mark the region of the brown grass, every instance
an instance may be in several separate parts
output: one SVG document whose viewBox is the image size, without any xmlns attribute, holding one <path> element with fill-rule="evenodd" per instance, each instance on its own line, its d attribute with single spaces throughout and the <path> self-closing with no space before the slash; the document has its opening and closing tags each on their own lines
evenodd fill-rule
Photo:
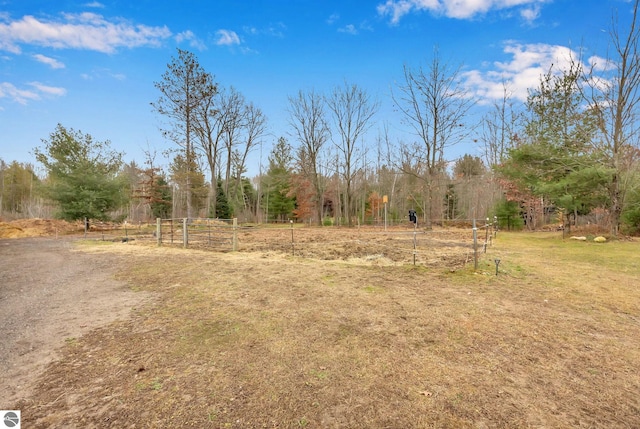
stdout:
<svg viewBox="0 0 640 429">
<path fill-rule="evenodd" d="M 84 228 L 83 222 L 68 222 L 60 220 L 46 219 L 37 219 L 24 219 L 14 220 L 10 222 L 3 222 L 0 218 L 0 239 L 5 238 L 40 237 L 47 236 L 52 236 L 63 235 L 82 232 Z"/>
<path fill-rule="evenodd" d="M 34 397 L 19 404 L 26 427 L 45 427 L 344 428 L 535 428 L 593 427 L 624 428 L 640 427 L 640 288 L 640 254 L 637 242 L 581 243 L 558 240 L 558 234 L 499 234 L 475 274 L 469 266 L 458 269 L 348 263 L 269 252 L 220 253 L 129 245 L 83 246 L 82 251 L 98 252 L 124 267 L 119 275 L 136 288 L 155 292 L 160 298 L 134 314 L 132 319 L 94 332 L 65 347 L 63 359 L 47 368 Z M 500 274 L 495 276 L 494 258 L 501 258 Z"/>
</svg>

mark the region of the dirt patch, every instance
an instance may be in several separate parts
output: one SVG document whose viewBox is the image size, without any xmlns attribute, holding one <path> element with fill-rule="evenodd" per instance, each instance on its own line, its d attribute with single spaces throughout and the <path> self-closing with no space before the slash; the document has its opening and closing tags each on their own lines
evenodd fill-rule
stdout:
<svg viewBox="0 0 640 429">
<path fill-rule="evenodd" d="M 470 228 L 454 228 L 414 229 L 411 224 L 387 228 L 366 226 L 350 228 L 342 227 L 295 227 L 295 229 L 264 226 L 254 227 L 239 227 L 237 237 L 237 251 L 259 253 L 265 255 L 279 254 L 312 259 L 338 260 L 356 264 L 375 265 L 414 265 L 455 269 L 462 267 L 473 259 L 473 236 Z M 84 236 L 84 223 L 45 219 L 25 219 L 8 222 L 0 222 L 0 238 Z M 155 226 L 121 225 L 94 223 L 86 234 L 87 238 L 100 241 L 116 241 L 131 240 L 156 246 Z M 189 237 L 189 247 L 193 249 L 220 251 L 231 251 L 232 232 L 226 223 L 220 222 L 223 229 L 222 246 L 215 244 L 220 238 L 202 231 Z M 172 239 L 165 238 L 164 245 L 182 247 L 182 232 L 178 227 L 172 234 Z M 478 240 L 479 251 L 482 251 L 484 240 L 493 238 L 482 230 Z M 215 225 L 217 221 L 211 220 L 206 225 Z"/>
<path fill-rule="evenodd" d="M 0 312 L 3 322 L 0 326 L 0 387 L 2 401 L 0 408 L 7 409 L 10 403 L 30 395 L 34 380 L 47 364 L 60 357 L 59 350 L 63 345 L 75 342 L 84 334 L 99 326 L 128 317 L 131 309 L 147 298 L 149 294 L 133 292 L 127 282 L 114 280 L 114 274 L 122 259 L 117 255 L 103 255 L 98 257 L 76 250 L 69 240 L 41 239 L 0 240 Z M 30 222 L 26 233 L 50 231 L 51 223 Z"/>
<path fill-rule="evenodd" d="M 435 228 L 430 230 L 422 229 L 414 230 L 411 224 L 386 228 L 367 226 L 350 228 L 342 227 L 298 227 L 294 228 L 256 227 L 251 228 L 241 227 L 237 235 L 238 251 L 288 255 L 303 258 L 327 260 L 338 260 L 357 264 L 398 265 L 412 265 L 448 268 L 460 268 L 473 257 L 473 237 L 471 229 L 451 229 Z M 203 234 L 193 239 L 189 237 L 189 247 L 203 249 L 207 248 L 207 236 Z M 479 240 L 479 250 L 485 239 L 484 235 Z M 227 243 L 226 250 L 230 249 L 231 245 Z"/>
</svg>

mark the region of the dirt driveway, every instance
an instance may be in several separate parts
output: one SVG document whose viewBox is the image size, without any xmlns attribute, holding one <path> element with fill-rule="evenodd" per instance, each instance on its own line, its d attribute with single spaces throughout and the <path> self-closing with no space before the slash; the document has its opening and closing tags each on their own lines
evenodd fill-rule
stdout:
<svg viewBox="0 0 640 429">
<path fill-rule="evenodd" d="M 113 274 L 119 263 L 117 255 L 94 255 L 73 250 L 72 239 L 25 238 L 21 239 L 0 240 L 0 393 L 0 409 L 10 409 L 10 405 L 29 395 L 33 382 L 44 369 L 46 365 L 57 357 L 57 349 L 92 329 L 117 319 L 126 318 L 132 308 L 140 303 L 150 295 L 133 291 L 125 283 L 114 280 Z"/>
</svg>

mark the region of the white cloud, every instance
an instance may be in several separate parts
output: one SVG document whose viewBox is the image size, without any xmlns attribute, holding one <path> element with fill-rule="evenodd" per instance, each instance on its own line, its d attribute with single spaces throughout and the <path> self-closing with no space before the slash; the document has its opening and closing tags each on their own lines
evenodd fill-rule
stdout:
<svg viewBox="0 0 640 429">
<path fill-rule="evenodd" d="M 353 24 L 350 24 L 338 29 L 338 32 L 346 33 L 349 34 L 356 35 L 358 34 L 358 30 L 356 28 Z"/>
<path fill-rule="evenodd" d="M 19 104 L 26 105 L 30 101 L 40 100 L 43 95 L 58 96 L 62 96 L 66 94 L 66 89 L 58 87 L 47 86 L 38 82 L 32 82 L 28 84 L 33 89 L 21 89 L 8 82 L 0 82 L 0 99 L 4 98 L 8 98 Z"/>
<path fill-rule="evenodd" d="M 603 72 L 607 71 L 616 70 L 617 64 L 612 60 L 597 56 L 592 56 L 587 59 L 587 62 L 589 65 L 595 71 Z"/>
<path fill-rule="evenodd" d="M 65 68 L 65 65 L 61 62 L 53 58 L 40 54 L 34 54 L 33 57 L 35 59 L 39 62 L 49 65 L 51 68 L 56 69 Z"/>
<path fill-rule="evenodd" d="M 93 1 L 93 2 L 86 3 L 84 6 L 86 7 L 97 8 L 102 8 L 106 7 L 101 3 L 97 1 Z"/>
<path fill-rule="evenodd" d="M 29 85 L 35 88 L 38 92 L 50 95 L 58 96 L 62 96 L 66 94 L 66 89 L 59 87 L 54 87 L 45 85 L 39 82 L 30 82 Z"/>
<path fill-rule="evenodd" d="M 378 14 L 383 16 L 390 15 L 392 24 L 398 24 L 402 17 L 412 11 L 412 9 L 418 10 L 429 9 L 435 9 L 438 5 L 438 0 L 431 1 L 432 5 L 422 5 L 418 2 L 414 0 L 387 0 L 386 3 L 378 5 L 377 8 Z"/>
<path fill-rule="evenodd" d="M 134 25 L 126 21 L 107 21 L 101 15 L 90 13 L 66 14 L 59 20 L 44 20 L 31 16 L 25 16 L 21 19 L 9 22 L 0 22 L 0 49 L 15 53 L 20 53 L 22 44 L 51 47 L 61 49 L 84 49 L 107 53 L 112 53 L 119 47 L 131 48 L 143 46 L 159 46 L 162 40 L 170 37 L 171 33 L 167 27 L 151 27 L 143 25 Z"/>
<path fill-rule="evenodd" d="M 175 38 L 178 43 L 182 43 L 184 41 L 188 41 L 190 46 L 198 49 L 202 50 L 206 49 L 206 45 L 201 39 L 197 38 L 195 34 L 189 30 L 184 32 L 177 34 Z"/>
<path fill-rule="evenodd" d="M 340 15 L 336 13 L 333 13 L 327 20 L 327 24 L 332 25 L 340 19 Z"/>
<path fill-rule="evenodd" d="M 504 52 L 513 56 L 511 62 L 497 62 L 495 63 L 498 68 L 507 72 L 517 72 L 537 66 L 547 69 L 554 65 L 561 70 L 565 69 L 571 61 L 577 59 L 579 55 L 574 51 L 567 47 L 558 45 L 538 44 L 520 44 L 511 42 L 504 47 Z"/>
<path fill-rule="evenodd" d="M 96 80 L 107 79 L 111 78 L 119 81 L 123 81 L 127 78 L 125 74 L 121 73 L 115 72 L 107 68 L 93 68 L 90 73 L 81 73 L 80 76 L 83 80 L 87 80 L 89 81 Z"/>
<path fill-rule="evenodd" d="M 378 14 L 384 16 L 389 16 L 391 24 L 398 24 L 401 18 L 410 13 L 415 12 L 428 11 L 436 15 L 443 15 L 450 18 L 461 19 L 469 19 L 488 12 L 492 10 L 499 10 L 517 7 L 522 7 L 521 16 L 526 20 L 530 21 L 538 16 L 539 12 L 539 6 L 550 0 L 386 0 L 386 2 L 378 5 L 377 8 Z"/>
<path fill-rule="evenodd" d="M 240 38 L 234 31 L 222 29 L 216 32 L 216 45 L 240 45 Z"/>
<path fill-rule="evenodd" d="M 28 90 L 19 89 L 12 84 L 7 82 L 0 82 L 0 98 L 4 98 L 7 97 L 20 104 L 26 105 L 29 100 L 36 100 L 40 98 L 36 92 Z"/>
<path fill-rule="evenodd" d="M 244 26 L 243 29 L 244 32 L 250 35 L 257 35 L 259 34 L 259 30 L 255 27 L 251 26 Z"/>
<path fill-rule="evenodd" d="M 578 61 L 580 55 L 566 46 L 539 44 L 521 44 L 510 42 L 505 45 L 504 52 L 511 57 L 510 61 L 493 63 L 493 69 L 484 71 L 474 70 L 467 72 L 462 75 L 465 84 L 469 90 L 483 99 L 493 100 L 502 98 L 505 84 L 510 91 L 513 98 L 522 101 L 526 101 L 529 89 L 537 88 L 540 83 L 540 77 L 551 70 L 561 72 L 568 69 L 571 61 Z"/>
<path fill-rule="evenodd" d="M 372 32 L 373 28 L 370 23 L 366 21 L 362 21 L 360 24 L 356 25 L 352 24 L 348 24 L 341 27 L 337 28 L 337 32 L 354 35 L 357 35 L 364 31 L 367 32 Z"/>
<path fill-rule="evenodd" d="M 265 26 L 260 28 L 252 26 L 244 26 L 243 29 L 244 34 L 254 37 L 255 36 L 266 36 L 279 38 L 283 38 L 287 29 L 286 25 L 280 22 L 276 23 L 270 23 Z"/>
<path fill-rule="evenodd" d="M 526 7 L 521 10 L 520 14 L 523 19 L 528 22 L 532 22 L 536 20 L 540 15 L 540 11 L 541 9 L 539 4 L 537 4 L 530 7 Z"/>
</svg>

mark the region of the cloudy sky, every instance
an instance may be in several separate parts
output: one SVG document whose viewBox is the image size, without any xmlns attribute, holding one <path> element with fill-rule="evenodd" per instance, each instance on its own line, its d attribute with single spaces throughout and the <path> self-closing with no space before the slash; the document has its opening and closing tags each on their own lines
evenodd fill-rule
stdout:
<svg viewBox="0 0 640 429">
<path fill-rule="evenodd" d="M 565 63 L 572 52 L 580 51 L 585 62 L 605 57 L 614 16 L 622 27 L 631 20 L 629 0 L 185 0 L 102 0 L 98 1 L 0 0 L 0 158 L 5 161 L 34 162 L 32 151 L 55 130 L 57 123 L 92 135 L 96 140 L 110 140 L 114 148 L 125 153 L 125 160 L 143 163 L 145 150 L 161 152 L 173 144 L 163 139 L 159 130 L 160 119 L 150 106 L 160 96 L 155 86 L 178 48 L 194 52 L 202 66 L 224 87 L 233 86 L 267 115 L 269 128 L 262 150 L 264 159 L 279 136 L 289 137 L 287 106 L 289 96 L 310 89 L 326 93 L 343 82 L 356 83 L 382 104 L 371 133 L 378 133 L 383 124 L 388 123 L 396 139 L 411 139 L 393 112 L 390 90 L 401 80 L 403 66 L 417 67 L 429 64 L 437 47 L 441 60 L 460 68 L 464 86 L 479 99 L 478 110 L 502 94 L 504 81 L 515 98 L 522 100 L 551 64 Z M 462 142 L 449 157 L 478 152 L 471 142 Z M 251 172 L 256 172 L 260 156 L 255 153 Z"/>
</svg>

